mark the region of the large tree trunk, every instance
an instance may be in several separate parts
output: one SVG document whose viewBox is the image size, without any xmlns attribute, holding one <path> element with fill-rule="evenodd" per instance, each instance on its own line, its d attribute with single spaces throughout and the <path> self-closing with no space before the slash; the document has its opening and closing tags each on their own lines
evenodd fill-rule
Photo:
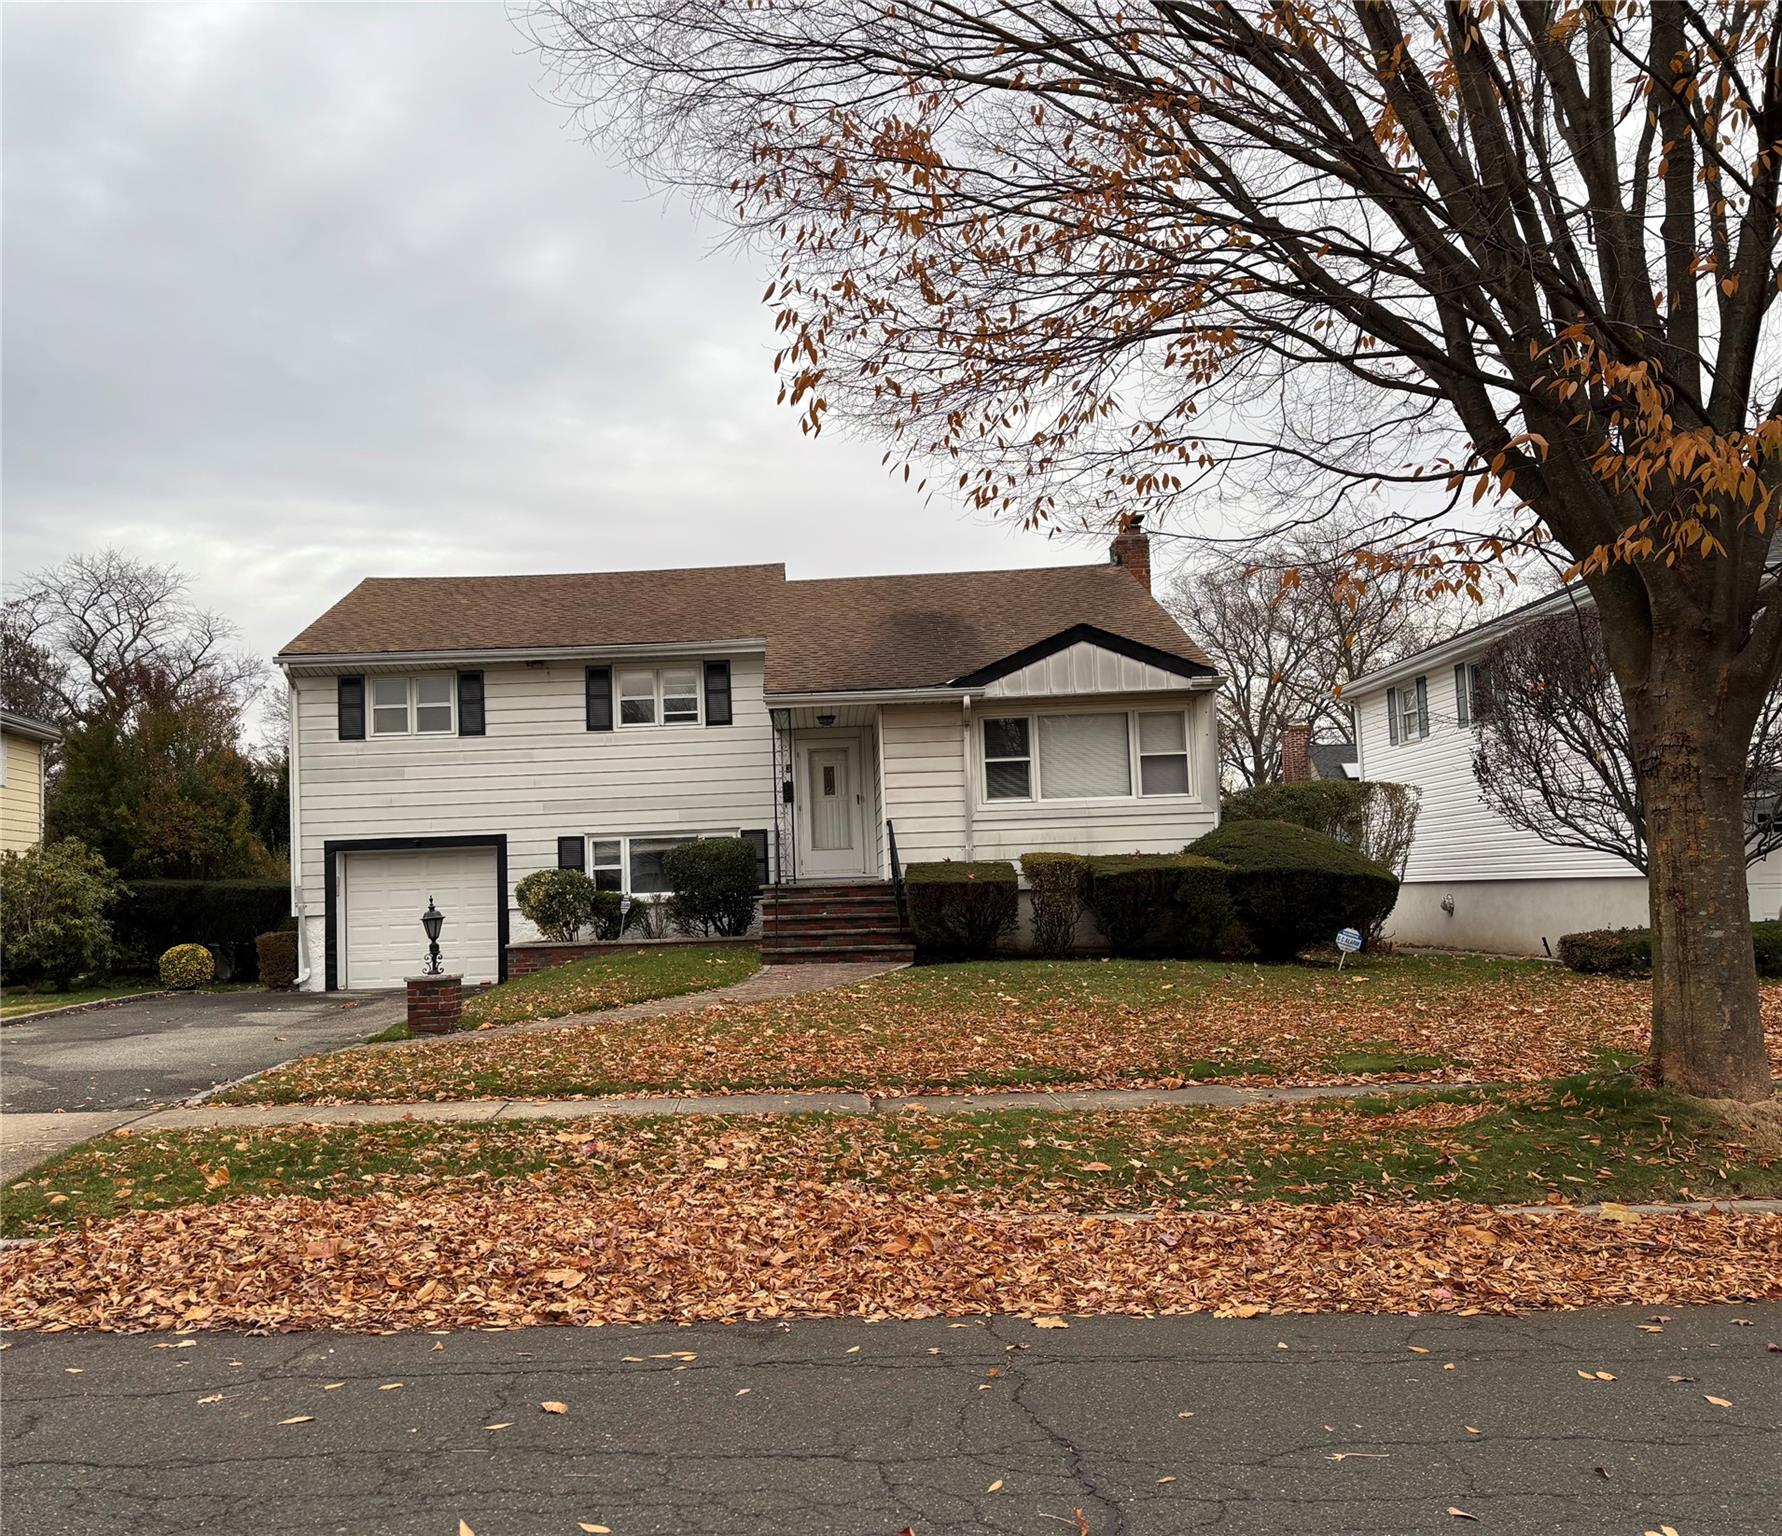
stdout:
<svg viewBox="0 0 1782 1536">
<path fill-rule="evenodd" d="M 1711 673 L 1661 664 L 1653 670 L 1658 683 L 1629 699 L 1629 723 L 1642 784 L 1650 864 L 1650 912 L 1654 941 L 1652 1071 L 1658 1083 L 1692 1095 L 1755 1101 L 1771 1097 L 1770 1071 L 1758 1001 L 1746 880 L 1744 821 L 1745 759 L 1751 727 L 1741 704 L 1703 685 Z"/>
</svg>

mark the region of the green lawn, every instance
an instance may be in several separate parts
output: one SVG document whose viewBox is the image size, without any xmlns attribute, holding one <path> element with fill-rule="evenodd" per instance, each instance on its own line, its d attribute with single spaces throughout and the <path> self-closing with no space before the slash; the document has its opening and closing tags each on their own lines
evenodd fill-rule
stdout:
<svg viewBox="0 0 1782 1536">
<path fill-rule="evenodd" d="M 498 985 L 469 998 L 464 1005 L 463 1029 L 473 1030 L 597 1011 L 633 1003 L 694 993 L 739 982 L 760 968 L 759 950 L 752 945 L 675 945 L 618 950 L 560 966 Z M 405 1024 L 399 1024 L 375 1038 L 382 1041 L 412 1038 Z"/>
<path fill-rule="evenodd" d="M 1235 1201 L 1429 1200 L 1521 1204 L 1782 1194 L 1782 1121 L 1730 1121 L 1698 1103 L 1643 1088 L 1628 1076 L 1613 1074 L 1516 1089 L 1447 1091 L 1336 1101 L 1104 1113 L 1013 1111 L 969 1115 L 698 1117 L 357 1127 L 313 1126 L 114 1135 L 75 1148 L 0 1194 L 0 1222 L 8 1235 L 41 1232 L 134 1209 L 215 1203 L 235 1196 L 293 1194 L 331 1201 L 380 1192 L 405 1196 L 510 1181 L 520 1192 L 560 1177 L 623 1180 L 632 1190 L 702 1180 L 742 1181 L 769 1199 L 776 1184 L 803 1178 L 899 1191 L 960 1191 L 993 1206 L 1064 1211 L 1223 1208 Z"/>
<path fill-rule="evenodd" d="M 150 994 L 158 990 L 158 984 L 150 978 L 137 978 L 100 986 L 76 988 L 63 992 L 18 988 L 10 988 L 0 991 L 0 1019 L 10 1019 L 61 1007 Z"/>
</svg>

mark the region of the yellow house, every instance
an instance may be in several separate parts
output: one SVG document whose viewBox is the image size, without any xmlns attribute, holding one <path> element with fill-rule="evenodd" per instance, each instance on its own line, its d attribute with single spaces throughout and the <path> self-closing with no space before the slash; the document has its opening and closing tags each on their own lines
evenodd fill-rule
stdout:
<svg viewBox="0 0 1782 1536">
<path fill-rule="evenodd" d="M 42 841 L 44 822 L 44 745 L 60 741 L 62 733 L 59 727 L 5 710 L 0 710 L 0 851 L 23 851 Z"/>
</svg>

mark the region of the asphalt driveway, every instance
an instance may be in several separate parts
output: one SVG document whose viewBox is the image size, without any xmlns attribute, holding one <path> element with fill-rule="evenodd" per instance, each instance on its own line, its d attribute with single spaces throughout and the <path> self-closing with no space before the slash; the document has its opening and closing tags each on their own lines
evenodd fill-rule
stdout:
<svg viewBox="0 0 1782 1536">
<path fill-rule="evenodd" d="M 24 1020 L 0 1029 L 0 1177 L 10 1178 L 54 1151 L 122 1123 L 158 1105 L 175 1102 L 299 1055 L 360 1043 L 403 1016 L 402 994 L 302 994 L 244 990 L 134 1000 L 66 1014 Z"/>
</svg>

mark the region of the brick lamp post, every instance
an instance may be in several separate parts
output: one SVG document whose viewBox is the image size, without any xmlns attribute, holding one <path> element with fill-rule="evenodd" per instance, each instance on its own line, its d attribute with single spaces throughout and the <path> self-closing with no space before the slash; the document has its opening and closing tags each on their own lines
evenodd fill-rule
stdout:
<svg viewBox="0 0 1782 1536">
<path fill-rule="evenodd" d="M 406 978 L 408 1028 L 413 1033 L 443 1034 L 455 1031 L 461 1022 L 462 1006 L 461 975 L 444 975 L 438 940 L 445 919 L 430 897 L 427 911 L 420 919 L 429 944 L 421 975 Z"/>
</svg>

